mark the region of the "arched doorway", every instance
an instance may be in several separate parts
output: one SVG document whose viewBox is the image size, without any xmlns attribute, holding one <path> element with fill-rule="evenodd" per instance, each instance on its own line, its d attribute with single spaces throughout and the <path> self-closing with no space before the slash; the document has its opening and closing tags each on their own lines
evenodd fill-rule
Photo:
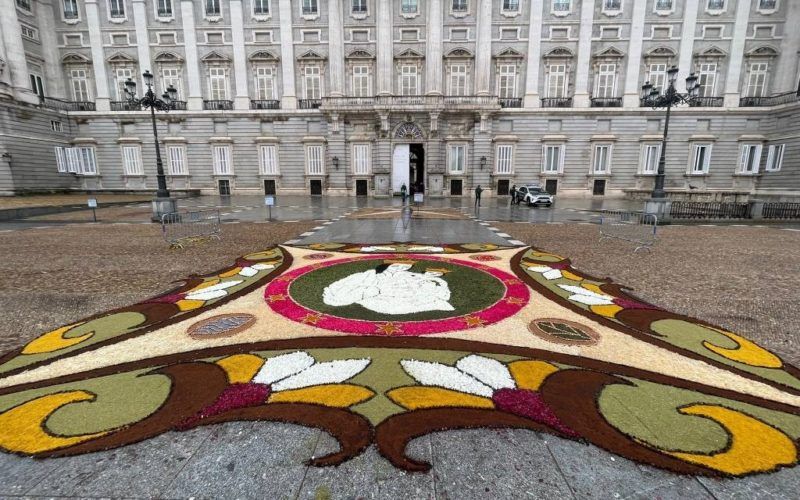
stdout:
<svg viewBox="0 0 800 500">
<path fill-rule="evenodd" d="M 398 125 L 393 136 L 392 183 L 392 193 L 398 193 L 404 184 L 410 193 L 412 186 L 416 192 L 425 192 L 425 149 L 424 144 L 425 138 L 419 126 L 412 122 L 408 121 Z"/>
</svg>

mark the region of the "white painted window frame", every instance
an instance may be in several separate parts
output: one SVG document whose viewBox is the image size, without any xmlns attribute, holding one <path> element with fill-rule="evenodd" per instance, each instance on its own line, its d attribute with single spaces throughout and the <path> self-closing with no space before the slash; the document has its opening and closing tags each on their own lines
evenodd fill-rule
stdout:
<svg viewBox="0 0 800 500">
<path fill-rule="evenodd" d="M 541 173 L 552 175 L 562 174 L 564 169 L 565 149 L 565 143 L 544 143 L 542 146 L 542 154 Z M 555 170 L 547 167 L 552 165 L 548 165 L 549 160 L 548 149 L 558 148 L 558 155 L 556 159 L 558 163 Z"/>
<path fill-rule="evenodd" d="M 639 175 L 656 175 L 657 173 L 662 144 L 660 143 L 643 143 L 641 149 L 640 156 Z M 652 169 L 647 169 L 650 157 L 649 152 L 652 151 L 656 154 L 653 159 Z"/>
<path fill-rule="evenodd" d="M 305 148 L 305 160 L 306 174 L 309 176 L 325 176 L 325 149 L 323 144 L 308 144 Z"/>
<path fill-rule="evenodd" d="M 358 176 L 364 176 L 371 175 L 371 144 L 367 142 L 352 143 L 352 174 Z"/>
<path fill-rule="evenodd" d="M 765 171 L 770 172 L 777 172 L 781 170 L 783 158 L 785 150 L 785 144 L 773 144 L 768 146 L 768 152 L 767 161 L 765 167 Z"/>
<path fill-rule="evenodd" d="M 167 150 L 168 164 L 168 171 L 170 176 L 184 176 L 189 175 L 187 166 L 186 155 L 186 146 L 182 145 L 168 145 L 166 149 Z"/>
<path fill-rule="evenodd" d="M 280 175 L 278 144 L 263 144 L 259 146 L 259 171 L 261 175 L 274 176 Z"/>
<path fill-rule="evenodd" d="M 688 160 L 687 175 L 708 175 L 710 171 L 713 148 L 713 143 L 703 142 L 696 142 L 690 144 L 690 154 Z M 702 164 L 698 164 L 699 156 L 701 149 L 705 148 L 705 153 Z"/>
<path fill-rule="evenodd" d="M 234 174 L 232 161 L 231 146 L 227 144 L 216 144 L 212 146 L 213 175 L 218 176 L 229 176 Z"/>
<path fill-rule="evenodd" d="M 121 146 L 121 152 L 123 163 L 123 168 L 124 176 L 130 177 L 133 176 L 142 176 L 144 175 L 141 151 L 141 145 L 131 145 L 130 144 Z"/>
<path fill-rule="evenodd" d="M 607 175 L 611 174 L 613 150 L 613 143 L 594 143 L 592 150 L 592 162 L 590 168 L 590 173 L 593 175 Z M 601 171 L 597 169 L 599 160 L 603 158 L 605 162 Z M 604 149 L 607 150 L 604 157 L 600 155 L 600 150 Z"/>
<path fill-rule="evenodd" d="M 514 168 L 515 148 L 513 143 L 498 143 L 495 147 L 495 166 L 494 170 L 496 175 L 514 175 Z M 505 151 L 509 152 L 507 156 L 503 153 Z"/>
<path fill-rule="evenodd" d="M 740 147 L 740 154 L 739 163 L 737 169 L 737 174 L 742 175 L 757 175 L 760 169 L 761 157 L 763 145 L 759 143 L 743 143 Z M 753 170 L 747 170 L 748 161 L 751 157 L 751 153 L 752 151 L 753 165 Z"/>
<path fill-rule="evenodd" d="M 447 151 L 447 159 L 448 171 L 450 175 L 464 175 L 466 172 L 466 167 L 468 164 L 467 154 L 468 156 L 468 144 L 465 142 L 454 142 L 448 144 Z M 460 161 L 460 168 L 453 168 L 459 166 L 459 159 Z M 458 153 L 459 149 L 462 153 Z"/>
</svg>

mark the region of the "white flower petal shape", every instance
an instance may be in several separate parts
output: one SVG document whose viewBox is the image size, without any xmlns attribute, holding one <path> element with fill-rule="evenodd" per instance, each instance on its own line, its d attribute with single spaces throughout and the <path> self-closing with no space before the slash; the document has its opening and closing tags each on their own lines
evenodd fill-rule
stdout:
<svg viewBox="0 0 800 500">
<path fill-rule="evenodd" d="M 559 269 L 555 269 L 548 266 L 528 266 L 527 270 L 543 274 L 546 279 L 551 280 L 557 279 L 562 277 L 562 273 Z"/>
<path fill-rule="evenodd" d="M 266 384 L 272 384 L 277 381 L 298 373 L 306 369 L 315 363 L 315 359 L 307 353 L 302 351 L 298 351 L 281 355 L 267 359 L 252 381 L 257 383 Z"/>
<path fill-rule="evenodd" d="M 251 277 L 255 275 L 259 272 L 257 268 L 251 267 L 245 267 L 240 270 L 239 275 L 247 277 Z"/>
<path fill-rule="evenodd" d="M 259 271 L 263 270 L 274 269 L 276 265 L 270 264 L 259 263 L 252 266 L 250 266 L 250 267 Z"/>
<path fill-rule="evenodd" d="M 367 367 L 371 360 L 369 359 L 349 359 L 345 360 L 339 360 L 315 364 L 300 372 L 274 384 L 272 388 L 277 391 L 300 388 L 323 384 L 341 383 L 361 372 Z"/>
<path fill-rule="evenodd" d="M 603 294 L 599 294 L 578 286 L 570 285 L 557 285 L 561 288 L 574 294 L 569 297 L 570 300 L 587 305 L 606 305 L 613 304 L 613 297 Z"/>
<path fill-rule="evenodd" d="M 420 383 L 427 386 L 436 386 L 476 395 L 487 397 L 491 397 L 493 393 L 493 389 L 454 367 L 432 362 L 428 362 L 413 360 L 402 360 L 401 363 L 405 371 L 412 377 Z"/>
<path fill-rule="evenodd" d="M 208 289 L 190 293 L 186 295 L 186 299 L 191 300 L 195 300 L 206 301 L 226 296 L 227 292 L 224 290 L 206 290 Z"/>
<path fill-rule="evenodd" d="M 539 273 L 543 273 L 551 270 L 554 269 L 548 266 L 530 266 L 527 268 L 530 272 L 531 271 Z"/>
<path fill-rule="evenodd" d="M 515 382 L 506 366 L 502 363 L 493 359 L 473 354 L 460 359 L 456 364 L 457 368 L 496 390 L 504 388 L 516 388 Z"/>
<path fill-rule="evenodd" d="M 361 247 L 361 251 L 364 252 L 393 252 L 397 249 L 395 247 L 383 246 L 364 246 L 366 247 Z"/>
<path fill-rule="evenodd" d="M 439 246 L 413 246 L 408 248 L 409 251 L 425 251 L 435 253 L 439 253 L 444 251 L 444 248 Z"/>
</svg>

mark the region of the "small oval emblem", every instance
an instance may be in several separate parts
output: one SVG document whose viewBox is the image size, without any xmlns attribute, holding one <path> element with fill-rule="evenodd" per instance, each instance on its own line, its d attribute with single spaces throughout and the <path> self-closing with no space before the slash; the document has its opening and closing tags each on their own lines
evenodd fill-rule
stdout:
<svg viewBox="0 0 800 500">
<path fill-rule="evenodd" d="M 226 337 L 231 336 L 248 328 L 255 323 L 256 319 L 254 315 L 243 313 L 233 313 L 214 316 L 193 324 L 189 328 L 187 332 L 190 337 L 197 339 L 208 339 Z"/>
</svg>

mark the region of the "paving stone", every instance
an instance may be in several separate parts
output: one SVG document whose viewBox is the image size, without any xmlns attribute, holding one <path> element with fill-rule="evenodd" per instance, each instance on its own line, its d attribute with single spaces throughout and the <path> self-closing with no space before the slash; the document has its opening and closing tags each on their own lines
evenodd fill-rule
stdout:
<svg viewBox="0 0 800 500">
<path fill-rule="evenodd" d="M 175 478 L 160 492 L 160 496 L 169 498 L 184 497 L 213 498 L 261 498 L 270 499 L 295 498 L 307 468 L 304 462 L 312 456 L 320 434 L 319 430 L 288 424 L 268 422 L 240 422 L 213 426 L 213 433 Z"/>
<path fill-rule="evenodd" d="M 410 473 L 397 469 L 381 456 L 375 447 L 371 446 L 357 457 L 337 467 L 309 467 L 298 498 L 305 499 L 396 499 L 400 498 L 415 499 L 435 499 L 433 473 Z M 425 436 L 410 442 L 409 453 L 417 459 L 431 460 L 431 442 L 429 437 Z M 316 457 L 338 450 L 338 445 L 332 437 L 323 432 L 315 453 Z"/>
<path fill-rule="evenodd" d="M 572 498 L 568 485 L 550 454 L 544 441 L 537 433 L 531 431 L 502 429 L 496 430 L 480 430 L 450 431 L 431 435 L 434 457 L 433 466 L 437 498 L 462 500 L 479 498 L 506 499 L 533 498 Z"/>
<path fill-rule="evenodd" d="M 636 498 L 681 499 L 685 498 L 700 499 L 708 499 L 712 498 L 703 486 L 693 477 L 678 475 L 651 467 L 637 464 L 624 458 L 614 455 L 594 446 L 548 435 L 541 435 L 577 498 Z"/>
<path fill-rule="evenodd" d="M 0 495 L 21 495 L 28 491 L 45 478 L 53 473 L 60 465 L 59 460 L 38 460 L 31 458 L 12 455 L 5 453 L 0 453 Z"/>
<path fill-rule="evenodd" d="M 108 451 L 60 459 L 52 459 L 60 465 L 51 473 L 26 493 L 32 495 L 92 497 L 155 497 L 186 464 L 212 432 L 211 428 L 200 428 L 186 432 L 172 432 L 132 445 Z"/>
<path fill-rule="evenodd" d="M 796 467 L 791 469 L 785 469 L 772 474 L 751 476 L 739 479 L 722 479 L 700 478 L 699 480 L 717 499 L 756 500 L 798 498 L 800 490 L 800 471 Z"/>
</svg>

